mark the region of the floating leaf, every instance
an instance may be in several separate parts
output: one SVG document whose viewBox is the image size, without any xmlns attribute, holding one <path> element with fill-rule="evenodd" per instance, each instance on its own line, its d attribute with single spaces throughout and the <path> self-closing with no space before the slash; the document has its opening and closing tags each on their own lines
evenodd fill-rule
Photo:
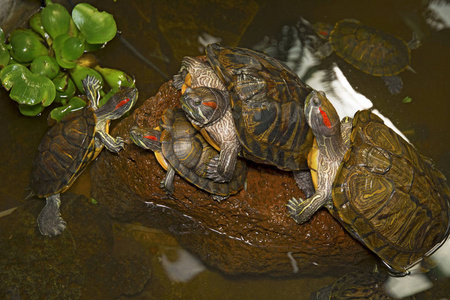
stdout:
<svg viewBox="0 0 450 300">
<path fill-rule="evenodd" d="M 44 76 L 50 79 L 54 78 L 58 75 L 60 68 L 55 58 L 47 56 L 41 56 L 36 58 L 35 58 L 31 64 L 30 67 L 31 72 L 38 75 Z"/>
<path fill-rule="evenodd" d="M 95 70 L 90 68 L 77 65 L 76 67 L 70 70 L 69 71 L 70 76 L 74 82 L 78 90 L 83 92 L 84 90 L 82 83 L 82 82 L 88 75 L 94 77 L 98 79 L 102 88 L 104 85 L 104 80 L 100 73 Z"/>
<path fill-rule="evenodd" d="M 0 69 L 1 69 L 8 65 L 10 61 L 11 58 L 8 50 L 5 44 L 0 44 Z"/>
<path fill-rule="evenodd" d="M 42 24 L 46 32 L 54 39 L 62 34 L 66 34 L 69 32 L 70 20 L 70 15 L 65 7 L 57 3 L 52 3 L 51 1 L 47 1 L 47 6 L 43 8 L 41 12 L 41 16 Z"/>
<path fill-rule="evenodd" d="M 65 105 L 67 100 L 71 98 L 75 95 L 76 91 L 76 87 L 72 79 L 70 78 L 69 77 L 67 73 L 61 73 L 52 81 L 55 85 L 56 90 L 56 94 L 55 101 L 63 103 Z"/>
<path fill-rule="evenodd" d="M 62 54 L 62 50 L 65 46 L 65 41 L 66 41 L 71 38 L 68 34 L 62 34 L 58 36 L 58 37 L 54 39 L 52 47 L 55 53 L 55 57 L 58 63 L 62 68 L 69 69 L 73 68 L 77 65 L 76 61 L 71 60 L 64 58 Z"/>
<path fill-rule="evenodd" d="M 98 65 L 93 68 L 96 70 L 103 76 L 106 82 L 112 89 L 116 88 L 117 89 L 121 87 L 134 87 L 135 85 L 134 79 L 131 76 L 120 70 L 108 68 L 103 68 Z"/>
<path fill-rule="evenodd" d="M 65 116 L 70 113 L 78 110 L 81 109 L 86 106 L 86 102 L 82 99 L 78 97 L 72 97 L 66 105 L 53 109 L 50 113 L 50 117 L 58 122 Z"/>
<path fill-rule="evenodd" d="M 43 45 L 42 40 L 35 32 L 30 29 L 15 29 L 10 35 L 9 39 L 11 47 L 11 56 L 17 61 L 23 63 L 31 62 L 37 57 L 45 55 L 48 55 L 48 49 Z"/>
<path fill-rule="evenodd" d="M 401 101 L 404 103 L 411 103 L 412 102 L 412 98 L 408 96 L 407 96 Z"/>
<path fill-rule="evenodd" d="M 52 81 L 46 77 L 34 74 L 25 67 L 19 64 L 7 65 L 0 73 L 0 78 L 6 90 L 10 90 L 10 98 L 19 103 L 19 104 L 34 105 L 41 103 L 44 107 L 50 105 L 53 101 L 55 97 L 55 87 Z"/>
<path fill-rule="evenodd" d="M 72 13 L 72 17 L 74 22 L 85 37 L 87 42 L 91 44 L 102 44 L 107 42 L 113 39 L 117 31 L 117 26 L 115 21 L 112 15 L 106 12 L 99 12 L 98 9 L 89 4 L 85 3 L 80 3 L 74 7 Z"/>
<path fill-rule="evenodd" d="M 0 44 L 4 44 L 6 40 L 4 32 L 1 27 L 0 30 Z"/>
<path fill-rule="evenodd" d="M 19 110 L 23 115 L 28 116 L 35 116 L 39 115 L 44 109 L 44 105 L 43 107 L 42 104 L 38 103 L 40 104 L 32 105 L 19 104 Z"/>
<path fill-rule="evenodd" d="M 69 37 L 69 38 L 65 40 L 63 46 L 61 50 L 61 54 L 64 59 L 69 60 L 75 60 L 79 58 L 84 52 L 84 45 L 83 41 L 76 37 Z"/>
</svg>

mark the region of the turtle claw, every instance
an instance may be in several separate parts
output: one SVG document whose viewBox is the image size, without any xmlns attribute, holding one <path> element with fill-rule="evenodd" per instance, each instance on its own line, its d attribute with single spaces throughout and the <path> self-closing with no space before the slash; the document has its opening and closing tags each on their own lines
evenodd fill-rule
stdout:
<svg viewBox="0 0 450 300">
<path fill-rule="evenodd" d="M 172 195 L 173 193 L 173 187 L 172 189 L 166 186 L 166 184 L 165 180 L 162 180 L 160 186 L 165 192 L 168 195 Z"/>
<path fill-rule="evenodd" d="M 300 217 L 305 206 L 306 206 L 306 202 L 303 198 L 295 199 L 297 198 L 293 198 L 289 200 L 287 204 L 288 214 L 294 219 L 296 223 L 301 224 L 305 222 Z"/>
</svg>

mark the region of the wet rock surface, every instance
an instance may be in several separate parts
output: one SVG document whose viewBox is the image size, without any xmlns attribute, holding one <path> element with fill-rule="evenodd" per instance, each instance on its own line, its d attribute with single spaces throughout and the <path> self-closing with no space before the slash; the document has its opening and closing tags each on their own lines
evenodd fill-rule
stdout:
<svg viewBox="0 0 450 300">
<path fill-rule="evenodd" d="M 355 270 L 356 265 L 372 255 L 353 239 L 327 211 L 321 210 L 306 224 L 299 226 L 287 215 L 285 205 L 289 198 L 302 196 L 290 172 L 284 172 L 272 167 L 248 163 L 249 169 L 246 189 L 220 203 L 213 200 L 211 196 L 186 182 L 180 176 L 175 176 L 175 193 L 169 197 L 160 187 L 160 182 L 165 176 L 165 172 L 157 162 L 152 152 L 137 147 L 130 141 L 128 132 L 132 126 L 151 127 L 158 125 L 159 119 L 166 108 L 179 107 L 179 94 L 169 83 L 164 83 L 156 95 L 148 100 L 131 115 L 119 123 L 112 132 L 112 136 L 121 136 L 128 140 L 127 146 L 118 155 L 103 151 L 91 170 L 93 196 L 112 217 L 125 221 L 137 220 L 150 226 L 169 230 L 184 247 L 196 254 L 208 265 L 219 269 L 228 274 L 255 274 L 288 275 L 295 273 L 316 275 L 326 273 L 337 267 Z"/>
<path fill-rule="evenodd" d="M 131 251 L 119 248 L 120 243 L 115 243 L 111 218 L 97 205 L 90 204 L 86 197 L 68 193 L 62 195 L 62 215 L 68 224 L 68 228 L 59 236 L 52 238 L 42 236 L 37 229 L 36 218 L 45 201 L 31 200 L 8 215 L 0 218 L 0 288 L 0 299 L 110 299 L 125 295 L 132 295 L 141 291 L 151 278 L 151 267 L 150 256 L 139 249 Z"/>
</svg>

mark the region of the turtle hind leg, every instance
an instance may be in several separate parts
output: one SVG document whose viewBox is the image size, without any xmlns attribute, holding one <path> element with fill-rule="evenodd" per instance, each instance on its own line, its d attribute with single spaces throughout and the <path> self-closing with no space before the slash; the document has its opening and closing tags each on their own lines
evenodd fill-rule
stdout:
<svg viewBox="0 0 450 300">
<path fill-rule="evenodd" d="M 300 189 L 304 194 L 306 198 L 309 198 L 314 195 L 315 190 L 314 187 L 311 175 L 311 173 L 308 169 L 308 171 L 293 171 L 294 179 L 295 179 L 297 184 Z"/>
<path fill-rule="evenodd" d="M 388 76 L 382 77 L 385 83 L 388 88 L 390 93 L 393 95 L 399 94 L 401 91 L 403 87 L 403 83 L 401 78 L 400 77 L 395 75 L 396 76 Z"/>
<path fill-rule="evenodd" d="M 66 222 L 62 219 L 59 208 L 61 203 L 60 198 L 60 193 L 53 195 L 46 198 L 46 205 L 41 211 L 39 215 L 37 220 L 39 229 L 42 235 L 53 236 L 59 235 L 63 232 L 66 227 Z"/>
</svg>

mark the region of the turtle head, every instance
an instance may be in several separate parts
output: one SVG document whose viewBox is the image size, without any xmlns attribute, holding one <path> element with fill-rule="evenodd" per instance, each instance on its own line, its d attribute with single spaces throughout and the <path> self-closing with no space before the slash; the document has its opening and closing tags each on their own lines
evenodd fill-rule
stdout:
<svg viewBox="0 0 450 300">
<path fill-rule="evenodd" d="M 334 26 L 332 25 L 320 22 L 318 22 L 313 25 L 313 27 L 315 32 L 319 37 L 323 39 L 328 40 L 332 30 L 334 29 Z"/>
<path fill-rule="evenodd" d="M 130 137 L 133 142 L 138 146 L 142 148 L 154 151 L 161 151 L 161 131 L 154 129 L 142 128 L 134 126 L 130 131 Z"/>
<path fill-rule="evenodd" d="M 316 137 L 321 136 L 325 136 L 329 137 L 335 135 L 340 135 L 340 121 L 339 116 L 330 101 L 326 98 L 325 93 L 321 91 L 316 91 L 314 90 L 307 96 L 304 108 L 306 119 Z"/>
<path fill-rule="evenodd" d="M 96 110 L 96 114 L 98 119 L 112 120 L 120 118 L 122 116 L 132 108 L 136 102 L 138 97 L 138 91 L 136 88 L 126 87 L 121 87 L 118 92 L 111 97 L 104 105 Z"/>
<path fill-rule="evenodd" d="M 227 92 L 212 88 L 204 87 L 200 87 L 193 89 L 188 87 L 180 100 L 182 108 L 190 120 L 196 125 L 203 127 L 207 125 L 210 125 L 220 120 L 227 110 L 229 101 Z"/>
</svg>

